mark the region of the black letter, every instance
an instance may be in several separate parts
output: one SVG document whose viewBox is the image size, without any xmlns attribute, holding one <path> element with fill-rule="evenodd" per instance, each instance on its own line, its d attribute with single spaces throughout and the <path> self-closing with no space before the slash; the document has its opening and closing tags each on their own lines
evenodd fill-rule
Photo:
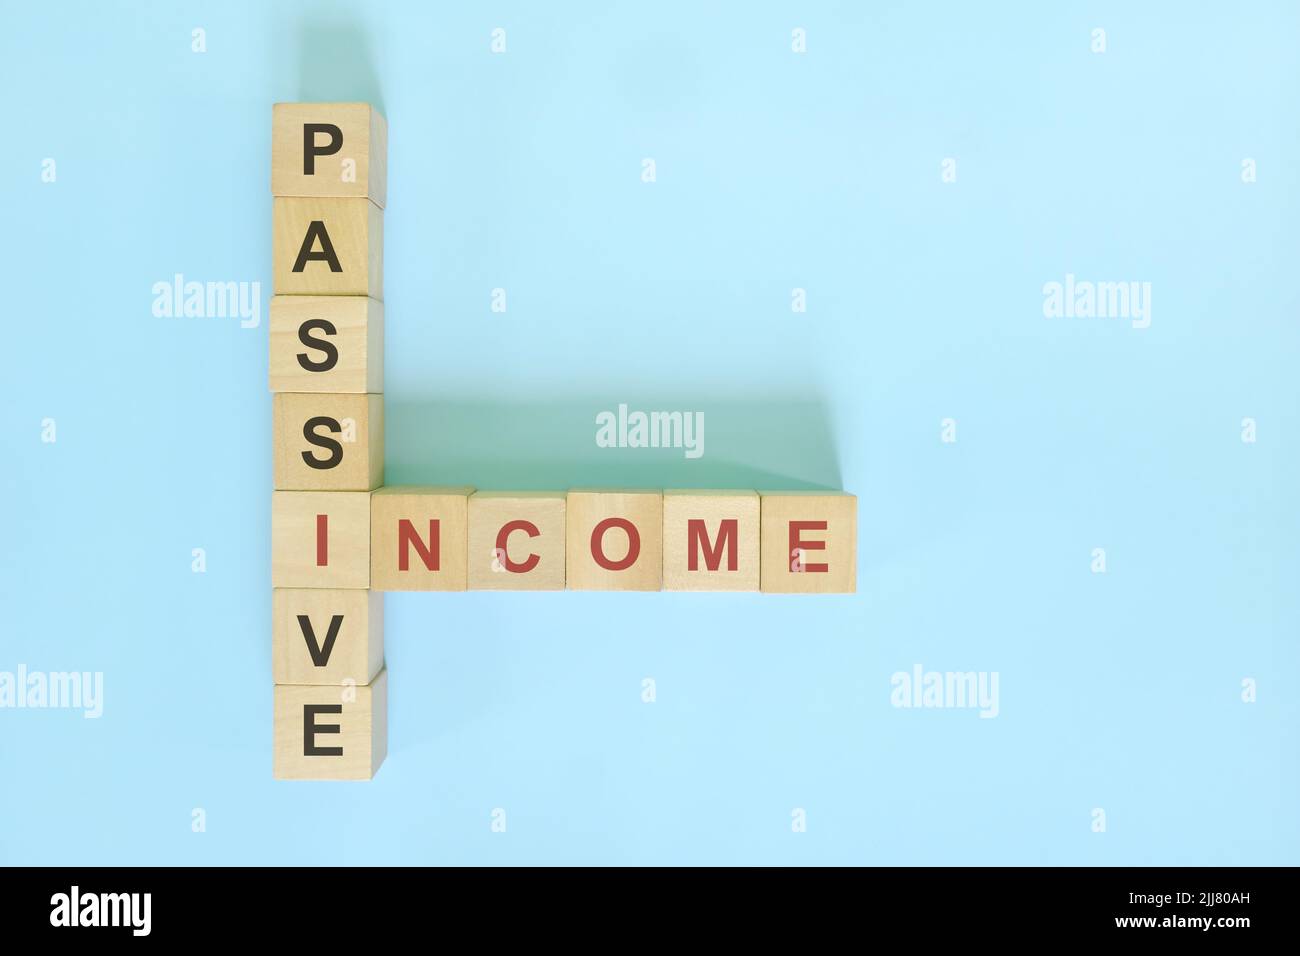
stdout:
<svg viewBox="0 0 1300 956">
<path fill-rule="evenodd" d="M 313 628 L 309 616 L 304 614 L 296 616 L 315 667 L 322 667 L 327 665 L 334 644 L 343 620 L 343 615 L 334 615 L 330 623 L 323 648 L 319 647 L 316 641 Z"/>
<path fill-rule="evenodd" d="M 318 747 L 315 743 L 315 735 L 319 733 L 329 733 L 336 734 L 342 732 L 338 724 L 315 724 L 316 714 L 342 714 L 342 704 L 305 704 L 304 709 L 304 756 L 343 756 L 343 747 Z"/>
<path fill-rule="evenodd" d="M 306 262 L 314 260 L 325 261 L 329 263 L 331 272 L 343 272 L 336 255 L 324 224 L 321 220 L 313 220 L 310 225 L 292 271 L 296 273 L 303 272 Z M 316 237 L 320 239 L 323 249 L 319 252 L 312 251 Z"/>
<path fill-rule="evenodd" d="M 315 434 L 313 429 L 323 426 L 336 433 L 341 431 L 341 425 L 337 420 L 326 416 L 317 416 L 310 419 L 303 425 L 303 438 L 312 445 L 330 450 L 330 456 L 325 459 L 317 459 L 308 450 L 301 453 L 304 462 L 310 467 L 321 470 L 325 470 L 335 467 L 342 461 L 343 455 L 342 445 L 335 439 Z"/>
<path fill-rule="evenodd" d="M 343 140 L 340 128 L 334 124 L 322 123 L 306 123 L 304 127 L 304 175 L 314 175 L 314 156 L 327 156 L 338 152 L 341 148 Z M 317 148 L 314 142 L 317 131 L 327 133 L 330 137 L 330 141 L 324 148 Z"/>
<path fill-rule="evenodd" d="M 310 360 L 306 353 L 298 353 L 297 360 L 305 370 L 316 372 L 330 371 L 338 362 L 338 351 L 334 344 L 326 339 L 311 337 L 310 332 L 318 329 L 329 335 L 337 334 L 335 326 L 326 319 L 312 319 L 303 323 L 299 329 L 299 340 L 304 346 L 322 351 L 326 354 L 326 358 L 318 362 Z"/>
</svg>

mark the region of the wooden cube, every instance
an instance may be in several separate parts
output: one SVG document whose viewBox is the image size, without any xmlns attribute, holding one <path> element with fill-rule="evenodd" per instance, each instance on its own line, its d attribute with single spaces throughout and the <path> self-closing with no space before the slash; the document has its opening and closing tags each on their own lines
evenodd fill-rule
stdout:
<svg viewBox="0 0 1300 956">
<path fill-rule="evenodd" d="M 375 299 L 359 296 L 273 296 L 269 308 L 269 383 L 271 392 L 383 393 L 384 344 L 383 303 Z"/>
<path fill-rule="evenodd" d="M 276 685 L 274 689 L 274 727 L 273 772 L 277 780 L 364 780 L 372 778 L 385 758 L 387 749 L 387 672 L 382 669 L 370 684 L 351 686 Z"/>
<path fill-rule="evenodd" d="M 792 593 L 852 593 L 856 591 L 856 534 L 857 496 L 836 492 L 763 492 L 761 497 L 761 588 L 763 592 Z"/>
<path fill-rule="evenodd" d="M 371 497 L 371 588 L 390 591 L 464 591 L 467 587 L 468 500 L 473 488 L 466 487 L 390 486 L 379 489 Z"/>
<path fill-rule="evenodd" d="M 373 590 L 282 588 L 273 590 L 272 653 L 273 679 L 276 684 L 340 685 L 346 681 L 363 685 L 370 683 L 383 666 L 383 595 Z"/>
<path fill-rule="evenodd" d="M 473 589 L 504 590 L 562 590 L 565 586 L 565 550 L 566 496 L 563 492 L 480 492 L 469 497 L 468 516 L 468 588 Z"/>
<path fill-rule="evenodd" d="M 760 544 L 759 495 L 752 490 L 665 490 L 663 494 L 663 576 L 665 589 L 696 591 L 758 591 L 760 587 L 759 560 Z"/>
<path fill-rule="evenodd" d="M 272 586 L 279 588 L 368 588 L 370 584 L 370 493 L 364 492 L 275 491 L 272 496 Z"/>
<path fill-rule="evenodd" d="M 313 197 L 367 197 L 382 209 L 386 204 L 386 165 L 387 125 L 383 115 L 366 103 L 276 103 L 273 107 L 272 156 L 272 196 Z"/>
<path fill-rule="evenodd" d="M 273 467 L 275 488 L 283 490 L 369 491 L 382 485 L 384 465 L 384 404 L 382 395 L 358 394 L 283 393 L 273 395 Z"/>
<path fill-rule="evenodd" d="M 660 590 L 662 577 L 663 496 L 660 491 L 632 490 L 575 490 L 568 493 L 566 524 L 566 583 L 570 590 Z"/>
<path fill-rule="evenodd" d="M 367 296 L 382 300 L 383 211 L 370 200 L 363 198 L 299 198 L 277 197 L 273 199 L 273 269 L 274 291 L 277 295 L 334 295 Z"/>
</svg>

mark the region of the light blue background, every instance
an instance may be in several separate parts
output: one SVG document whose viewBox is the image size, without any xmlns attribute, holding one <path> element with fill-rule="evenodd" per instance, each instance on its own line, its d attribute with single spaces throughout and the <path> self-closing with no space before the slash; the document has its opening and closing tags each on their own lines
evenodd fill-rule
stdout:
<svg viewBox="0 0 1300 956">
<path fill-rule="evenodd" d="M 105 713 L 0 710 L 0 861 L 11 863 L 1121 863 L 1298 863 L 1297 606 L 1297 218 L 1300 214 L 1300 14 L 1294 4 L 766 4 L 328 4 L 8 4 L 1 38 L 4 302 L 0 669 L 104 671 Z M 655 594 L 389 594 L 390 757 L 372 784 L 273 783 L 269 646 L 270 396 L 266 388 L 272 102 L 370 98 L 391 124 L 385 282 L 389 479 L 500 487 L 623 484 L 842 487 L 860 495 L 859 593 L 848 598 Z M 594 415 L 618 405 L 706 412 L 706 456 L 594 447 Z M 914 666 L 1000 672 L 1000 716 L 891 708 L 889 676 Z M 1152 324 L 1043 317 L 1041 286 L 1065 277 L 1152 282 Z M 153 317 L 151 285 L 181 272 L 190 280 L 262 282 L 262 323 Z M 507 54 L 489 53 L 492 28 L 507 29 Z M 508 313 L 489 311 L 492 288 L 507 289 Z M 1090 573 L 1092 548 L 1106 548 L 1108 573 Z M 791 53 L 792 28 L 807 29 L 808 53 Z M 1106 28 L 1108 52 L 1090 53 L 1092 28 Z M 792 288 L 807 289 L 808 313 L 791 313 Z M 206 548 L 208 572 L 190 573 L 193 547 Z M 1257 419 L 1258 443 L 1241 442 L 1242 418 Z M 957 183 L 939 181 L 944 157 L 957 158 Z M 206 29 L 207 53 L 191 53 L 191 28 Z M 57 444 L 39 441 L 45 417 L 57 419 Z M 43 158 L 57 159 L 57 183 L 40 182 Z M 1244 157 L 1258 162 L 1258 183 L 1240 181 Z M 645 676 L 657 680 L 657 704 L 640 701 Z M 945 417 L 957 420 L 958 442 L 939 441 Z M 656 159 L 658 182 L 640 182 L 644 157 Z M 1106 809 L 1107 833 L 1091 832 L 1092 808 Z M 207 832 L 190 832 L 193 807 L 207 811 Z M 1258 681 L 1258 703 L 1241 702 L 1245 677 Z M 808 832 L 790 831 L 794 807 L 806 809 Z M 507 833 L 490 832 L 495 807 L 507 810 Z"/>
</svg>

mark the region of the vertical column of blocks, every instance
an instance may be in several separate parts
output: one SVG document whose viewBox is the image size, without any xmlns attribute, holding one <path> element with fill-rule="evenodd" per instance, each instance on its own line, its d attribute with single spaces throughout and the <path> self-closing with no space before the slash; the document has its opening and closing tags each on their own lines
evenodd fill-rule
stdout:
<svg viewBox="0 0 1300 956">
<path fill-rule="evenodd" d="M 273 765 L 278 779 L 369 779 L 383 762 L 387 744 L 387 679 L 383 664 L 383 597 L 371 587 L 371 492 L 382 484 L 384 456 L 383 385 L 382 226 L 386 192 L 386 122 L 367 104 L 275 104 L 273 111 L 272 161 L 274 297 L 271 301 L 269 383 L 273 393 L 272 656 L 275 687 Z"/>
</svg>

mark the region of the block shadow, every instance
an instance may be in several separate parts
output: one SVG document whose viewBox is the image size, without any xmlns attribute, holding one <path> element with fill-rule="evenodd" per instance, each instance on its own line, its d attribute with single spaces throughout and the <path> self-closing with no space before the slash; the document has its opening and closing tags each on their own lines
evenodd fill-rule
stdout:
<svg viewBox="0 0 1300 956">
<path fill-rule="evenodd" d="M 689 460 L 683 448 L 601 448 L 596 443 L 598 412 L 617 412 L 619 403 L 606 397 L 575 398 L 522 404 L 479 403 L 449 398 L 408 401 L 388 398 L 385 406 L 386 484 L 469 484 L 484 490 L 561 490 L 573 487 L 746 488 L 761 490 L 839 490 L 841 474 L 825 404 L 802 396 L 779 401 L 767 396 L 761 401 L 684 399 L 679 395 L 675 407 L 704 413 L 702 456 Z M 672 410 L 628 400 L 629 410 Z"/>
<path fill-rule="evenodd" d="M 382 88 L 374 66 L 374 60 L 368 35 L 360 24 L 344 16 L 322 18 L 318 15 L 299 24 L 297 35 L 298 69 L 299 85 L 297 99 L 302 102 L 367 102 L 385 114 Z"/>
</svg>

